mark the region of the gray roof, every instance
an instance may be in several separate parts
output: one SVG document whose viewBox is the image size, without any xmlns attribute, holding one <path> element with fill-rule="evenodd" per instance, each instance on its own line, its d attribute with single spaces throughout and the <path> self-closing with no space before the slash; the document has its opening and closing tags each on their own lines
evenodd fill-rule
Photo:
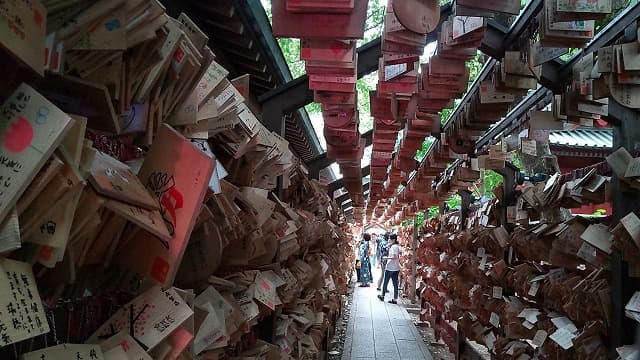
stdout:
<svg viewBox="0 0 640 360">
<path fill-rule="evenodd" d="M 613 130 L 610 128 L 578 128 L 571 130 L 561 130 L 551 131 L 549 137 L 550 145 L 570 148 L 589 149 L 611 149 L 613 146 Z"/>
</svg>

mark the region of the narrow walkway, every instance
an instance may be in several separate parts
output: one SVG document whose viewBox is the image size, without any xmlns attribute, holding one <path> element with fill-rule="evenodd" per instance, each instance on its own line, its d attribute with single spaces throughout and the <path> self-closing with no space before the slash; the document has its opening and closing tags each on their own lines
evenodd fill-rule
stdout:
<svg viewBox="0 0 640 360">
<path fill-rule="evenodd" d="M 433 359 L 419 333 L 406 310 L 402 305 L 395 305 L 380 301 L 376 296 L 375 283 L 369 288 L 361 288 L 356 286 L 349 321 L 342 360 L 363 359 L 408 360 L 429 360 Z"/>
</svg>

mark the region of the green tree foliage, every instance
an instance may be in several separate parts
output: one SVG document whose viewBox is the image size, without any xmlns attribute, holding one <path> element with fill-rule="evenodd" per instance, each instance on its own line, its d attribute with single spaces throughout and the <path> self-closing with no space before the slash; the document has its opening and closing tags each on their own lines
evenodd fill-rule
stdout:
<svg viewBox="0 0 640 360">
<path fill-rule="evenodd" d="M 385 1 L 373 0 L 369 1 L 367 9 L 367 16 L 365 24 L 365 31 L 363 39 L 358 40 L 357 45 L 360 46 L 366 43 L 382 36 L 383 30 L 383 24 L 385 13 Z"/>
<path fill-rule="evenodd" d="M 461 206 L 462 199 L 460 195 L 454 194 L 456 195 L 453 195 L 447 200 L 445 202 L 449 208 L 450 211 L 457 209 L 459 209 Z"/>
<path fill-rule="evenodd" d="M 435 140 L 435 138 L 431 137 L 427 137 L 423 142 L 421 149 L 418 150 L 414 158 L 418 161 L 422 161 L 428 152 Z"/>
<path fill-rule="evenodd" d="M 296 38 L 280 38 L 277 40 L 280 47 L 291 72 L 292 78 L 296 78 L 301 76 L 306 73 L 305 68 L 304 61 L 300 60 L 300 40 Z"/>
<path fill-rule="evenodd" d="M 357 98 L 359 116 L 360 120 L 360 125 L 359 127 L 361 134 L 369 130 L 373 129 L 373 118 L 370 112 L 370 101 L 369 92 L 375 89 L 377 83 L 378 75 L 377 71 L 374 72 L 363 77 L 356 82 Z"/>
<path fill-rule="evenodd" d="M 425 219 L 425 212 L 421 211 L 419 211 L 418 213 L 417 211 L 416 218 L 417 226 L 420 227 L 422 227 L 423 224 Z"/>
<path fill-rule="evenodd" d="M 503 180 L 503 176 L 492 170 L 485 170 L 481 172 L 481 180 L 479 186 L 479 193 L 476 194 L 479 196 L 487 196 L 493 198 L 494 196 L 493 191 L 498 185 L 502 183 Z"/>
<path fill-rule="evenodd" d="M 359 129 L 361 133 L 368 131 L 373 129 L 373 119 L 370 113 L 370 105 L 369 92 L 375 89 L 377 84 L 378 75 L 377 70 L 373 73 L 366 75 L 362 78 L 357 80 L 356 84 L 357 98 L 357 107 L 359 114 L 360 124 Z M 367 10 L 367 17 L 365 25 L 365 31 L 363 39 L 358 40 L 357 46 L 360 46 L 382 36 L 385 11 L 385 1 L 373 0 L 369 2 Z"/>
<path fill-rule="evenodd" d="M 440 210 L 438 206 L 432 206 L 427 209 L 427 218 L 430 219 L 434 218 L 438 216 Z"/>
</svg>

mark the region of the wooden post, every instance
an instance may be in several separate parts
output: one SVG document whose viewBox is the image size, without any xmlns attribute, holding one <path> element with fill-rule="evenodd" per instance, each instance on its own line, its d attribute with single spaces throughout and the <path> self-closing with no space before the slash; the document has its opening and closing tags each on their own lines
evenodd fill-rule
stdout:
<svg viewBox="0 0 640 360">
<path fill-rule="evenodd" d="M 410 300 L 412 304 L 415 304 L 416 300 L 417 272 L 417 256 L 416 254 L 418 246 L 418 231 L 419 229 L 417 221 L 417 214 L 414 218 L 413 240 L 412 245 L 412 285 L 410 295 Z"/>
<path fill-rule="evenodd" d="M 516 173 L 519 172 L 519 169 L 509 162 L 505 162 L 505 168 L 494 170 L 503 176 L 503 199 L 501 199 L 502 206 L 501 213 L 501 223 L 510 233 L 513 229 L 512 224 L 508 224 L 507 214 L 507 210 L 508 206 L 515 204 Z"/>
<path fill-rule="evenodd" d="M 617 357 L 615 348 L 627 344 L 633 344 L 636 324 L 624 315 L 624 307 L 634 293 L 640 289 L 640 281 L 636 278 L 629 277 L 627 263 L 623 261 L 620 254 L 616 253 L 612 256 L 611 265 L 611 297 L 612 313 L 610 339 L 611 339 L 610 354 L 611 359 Z M 640 149 L 640 129 L 638 125 L 640 121 L 640 112 L 623 106 L 613 99 L 609 97 L 609 115 L 613 128 L 613 149 L 623 147 L 634 156 L 638 156 Z M 618 223 L 620 219 L 630 212 L 640 213 L 640 193 L 636 190 L 628 190 L 622 186 L 615 172 L 612 177 L 612 188 L 613 224 Z"/>
<path fill-rule="evenodd" d="M 460 189 L 457 193 L 462 198 L 461 205 L 460 213 L 461 219 L 462 229 L 466 229 L 466 221 L 468 217 L 469 209 L 470 205 L 475 200 L 473 195 L 470 190 L 464 189 Z"/>
</svg>

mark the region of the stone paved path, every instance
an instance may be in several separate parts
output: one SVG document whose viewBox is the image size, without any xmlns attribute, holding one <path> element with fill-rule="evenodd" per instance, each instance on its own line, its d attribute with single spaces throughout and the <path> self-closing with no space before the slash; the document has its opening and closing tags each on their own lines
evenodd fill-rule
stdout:
<svg viewBox="0 0 640 360">
<path fill-rule="evenodd" d="M 393 360 L 433 360 L 433 359 L 409 315 L 403 306 L 382 302 L 376 297 L 377 293 L 374 286 L 369 288 L 361 288 L 356 286 L 353 301 L 343 353 L 342 360 L 362 359 Z"/>
</svg>

